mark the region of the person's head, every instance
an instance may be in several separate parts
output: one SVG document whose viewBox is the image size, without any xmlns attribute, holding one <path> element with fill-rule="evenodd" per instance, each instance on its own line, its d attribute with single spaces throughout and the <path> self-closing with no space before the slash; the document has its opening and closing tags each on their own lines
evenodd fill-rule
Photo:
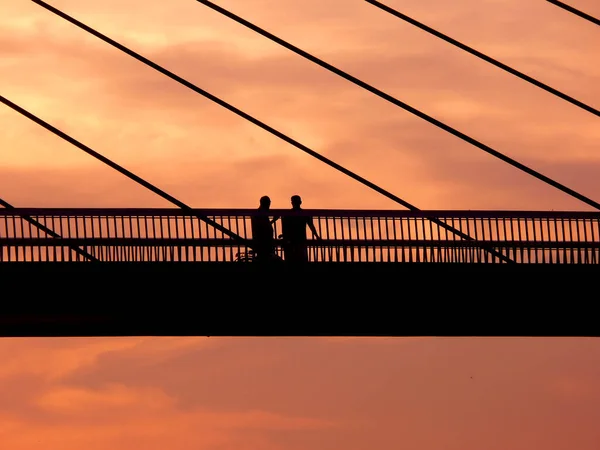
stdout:
<svg viewBox="0 0 600 450">
<path fill-rule="evenodd" d="M 298 195 L 293 195 L 291 198 L 291 203 L 293 208 L 295 209 L 299 209 L 302 203 L 301 197 Z"/>
<path fill-rule="evenodd" d="M 260 198 L 260 208 L 263 209 L 269 209 L 271 204 L 271 201 L 269 197 L 268 196 L 264 196 Z"/>
</svg>

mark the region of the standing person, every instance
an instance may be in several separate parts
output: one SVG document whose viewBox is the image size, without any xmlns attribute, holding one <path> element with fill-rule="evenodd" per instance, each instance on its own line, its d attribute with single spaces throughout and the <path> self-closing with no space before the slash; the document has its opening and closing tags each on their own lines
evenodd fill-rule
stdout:
<svg viewBox="0 0 600 450">
<path fill-rule="evenodd" d="M 272 224 L 269 218 L 269 213 L 271 202 L 270 198 L 266 196 L 261 197 L 257 215 L 251 217 L 252 238 L 254 246 L 254 251 L 258 262 L 259 261 L 266 261 L 274 258 L 275 249 Z"/>
<path fill-rule="evenodd" d="M 315 239 L 320 239 L 310 216 L 298 214 L 301 210 L 302 198 L 298 195 L 291 196 L 292 212 L 297 213 L 291 215 L 282 217 L 282 233 L 284 241 L 284 253 L 286 262 L 308 262 L 308 251 L 307 246 L 308 242 L 306 230 L 308 225 Z"/>
</svg>

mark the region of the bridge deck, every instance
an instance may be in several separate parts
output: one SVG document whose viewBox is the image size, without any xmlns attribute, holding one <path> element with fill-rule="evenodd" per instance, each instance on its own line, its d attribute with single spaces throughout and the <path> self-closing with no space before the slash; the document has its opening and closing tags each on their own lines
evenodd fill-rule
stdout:
<svg viewBox="0 0 600 450">
<path fill-rule="evenodd" d="M 2 293 L 0 311 L 0 336 L 83 335 L 236 335 L 377 334 L 407 335 L 571 334 L 600 335 L 595 307 L 598 267 L 593 265 L 461 264 L 411 263 L 401 264 L 371 263 L 316 263 L 303 266 L 215 263 L 1 263 Z"/>
</svg>

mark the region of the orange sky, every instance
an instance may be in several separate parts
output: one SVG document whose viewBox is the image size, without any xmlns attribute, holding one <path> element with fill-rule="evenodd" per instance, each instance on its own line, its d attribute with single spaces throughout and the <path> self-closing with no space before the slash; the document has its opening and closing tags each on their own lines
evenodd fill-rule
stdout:
<svg viewBox="0 0 600 450">
<path fill-rule="evenodd" d="M 419 450 L 598 450 L 600 439 L 600 340 L 591 338 L 212 338 L 0 339 L 0 448 L 14 450 L 165 450 L 394 450 L 398 449 Z"/>
<path fill-rule="evenodd" d="M 0 339 L 0 448 L 14 450 L 165 450 L 337 450 L 390 449 L 425 450 L 598 450 L 600 439 L 600 341 L 591 339 L 401 339 L 101 338 L 95 339 Z M 306 208 L 393 208 L 397 205 L 83 32 L 29 1 L 0 0 L 0 93 L 194 207 L 256 207 L 259 196 L 269 193 L 275 208 L 287 207 L 290 194 L 301 193 Z M 584 205 L 247 30 L 192 0 L 149 1 L 133 0 L 54 0 L 52 4 L 423 209 L 589 209 Z M 433 116 L 598 201 L 600 197 L 599 119 L 400 21 L 359 0 L 219 0 L 219 4 Z M 600 107 L 599 28 L 542 1 L 502 0 L 442 0 L 390 0 L 386 3 L 595 107 Z M 18 206 L 84 206 L 164 207 L 167 203 L 4 106 L 0 105 L 0 198 Z M 599 17 L 597 0 L 573 0 L 570 4 Z"/>
<path fill-rule="evenodd" d="M 50 3 L 126 45 L 417 206 L 426 209 L 591 209 L 583 204 L 296 55 L 194 1 L 90 0 L 55 0 Z M 290 194 L 301 193 L 306 208 L 403 208 L 73 26 L 30 1 L 0 0 L 0 93 L 194 207 L 256 207 L 259 196 L 269 194 L 275 207 L 288 207 Z M 360 0 L 222 0 L 218 3 L 287 40 L 595 200 L 600 201 L 599 123 L 598 118 L 399 20 Z M 386 3 L 449 35 L 595 107 L 600 109 L 600 32 L 597 27 L 544 1 L 500 0 L 447 0 L 390 0 Z M 168 203 L 1 104 L 0 111 L 0 197 L 18 206 L 69 206 L 169 207 Z M 572 0 L 573 5 L 593 15 L 600 15 L 597 0 Z"/>
</svg>

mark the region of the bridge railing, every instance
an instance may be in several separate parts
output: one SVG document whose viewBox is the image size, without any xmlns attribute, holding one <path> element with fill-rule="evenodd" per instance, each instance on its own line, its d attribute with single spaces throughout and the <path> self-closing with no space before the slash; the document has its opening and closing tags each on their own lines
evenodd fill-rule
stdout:
<svg viewBox="0 0 600 450">
<path fill-rule="evenodd" d="M 466 211 L 323 210 L 303 210 L 292 215 L 311 217 L 320 239 L 313 239 L 309 230 L 307 246 L 310 261 L 337 262 L 476 262 L 495 263 L 506 262 L 498 254 L 519 263 L 561 263 L 596 264 L 600 262 L 600 213 L 588 212 Z M 84 261 L 92 259 L 107 261 L 193 261 L 228 262 L 249 260 L 253 247 L 251 219 L 260 213 L 254 209 L 82 209 L 31 208 L 27 209 L 0 209 L 0 261 Z M 230 237 L 202 219 L 207 218 L 237 235 L 239 239 Z M 276 239 L 276 253 L 285 261 L 282 240 Z M 289 210 L 270 210 L 271 218 L 292 214 Z M 281 219 L 273 223 L 275 239 L 281 234 Z M 440 224 L 445 224 L 473 239 L 465 239 Z"/>
</svg>

